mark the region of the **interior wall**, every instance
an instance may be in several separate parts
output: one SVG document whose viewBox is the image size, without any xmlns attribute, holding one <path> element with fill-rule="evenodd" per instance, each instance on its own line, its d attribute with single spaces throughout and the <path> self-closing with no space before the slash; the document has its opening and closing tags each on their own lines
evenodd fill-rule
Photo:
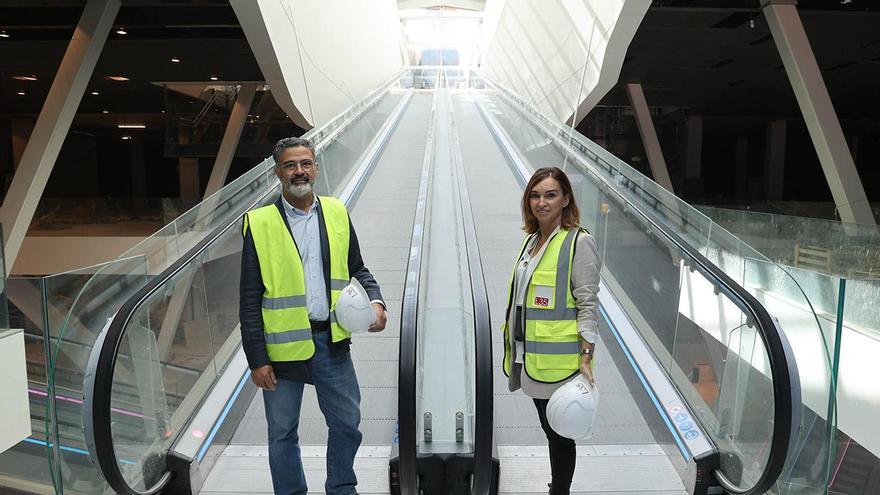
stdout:
<svg viewBox="0 0 880 495">
<path fill-rule="evenodd" d="M 564 121 L 574 120 L 578 123 L 617 82 L 627 49 L 650 4 L 651 0 L 604 0 L 600 2 L 584 0 L 551 0 L 539 2 L 524 0 L 487 0 L 485 24 L 490 32 L 484 42 L 482 68 L 489 76 L 530 100 L 546 113 Z"/>
<path fill-rule="evenodd" d="M 400 26 L 396 2 L 392 0 L 363 0 L 340 2 L 328 2 L 320 0 L 231 0 L 232 5 L 266 80 L 279 104 L 296 124 L 305 128 L 323 125 L 402 69 Z"/>
</svg>

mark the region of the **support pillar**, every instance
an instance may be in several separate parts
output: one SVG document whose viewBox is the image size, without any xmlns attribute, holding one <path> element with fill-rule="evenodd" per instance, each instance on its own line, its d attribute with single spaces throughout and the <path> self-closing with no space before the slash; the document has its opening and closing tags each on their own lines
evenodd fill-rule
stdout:
<svg viewBox="0 0 880 495">
<path fill-rule="evenodd" d="M 34 127 L 35 123 L 32 118 L 24 117 L 13 117 L 11 121 L 12 141 L 13 167 L 16 171 L 26 148 Z"/>
<path fill-rule="evenodd" d="M 688 192 L 697 195 L 701 195 L 703 190 L 702 167 L 702 149 L 703 127 L 703 120 L 702 116 L 692 115 L 687 117 L 686 123 L 685 176 L 685 187 Z"/>
<path fill-rule="evenodd" d="M 243 128 L 246 122 L 249 110 L 253 102 L 256 91 L 257 85 L 249 82 L 249 84 L 242 84 L 232 110 L 206 189 L 204 199 L 216 192 L 224 186 L 230 166 L 240 139 Z"/>
<path fill-rule="evenodd" d="M 205 200 L 223 187 L 244 126 L 256 92 L 257 84 L 242 84 L 232 110 L 204 196 Z M 167 307 L 159 333 L 157 344 L 160 359 L 165 359 L 169 352 L 178 329 L 181 316 L 191 293 L 194 272 L 189 272 L 181 275 L 175 285 Z M 205 201 L 199 207 L 199 217 L 204 213 L 209 214 L 213 211 L 215 200 Z M 184 165 L 181 160 L 181 195 L 183 198 L 183 169 Z M 198 176 L 195 183 L 198 184 Z"/>
<path fill-rule="evenodd" d="M 186 211 L 201 200 L 200 192 L 199 163 L 198 158 L 183 157 L 179 157 L 178 162 L 179 183 L 180 195 L 183 210 Z"/>
<path fill-rule="evenodd" d="M 824 172 L 841 220 L 848 223 L 875 224 L 875 220 L 831 100 L 797 11 L 795 0 L 762 0 L 762 9 L 783 62 Z"/>
<path fill-rule="evenodd" d="M 659 142 L 641 85 L 636 83 L 631 83 L 626 85 L 627 92 L 636 117 L 637 126 L 648 158 L 654 181 L 670 191 L 674 192 Z"/>
<path fill-rule="evenodd" d="M 88 0 L 36 122 L 31 136 L 24 151 L 0 212 L 4 233 L 6 266 L 13 266 L 38 203 L 92 74 L 120 6 L 120 0 Z"/>
<path fill-rule="evenodd" d="M 740 200 L 748 196 L 748 176 L 749 172 L 748 155 L 748 140 L 747 136 L 738 136 L 736 141 L 735 168 L 736 175 L 735 184 L 736 199 Z"/>
<path fill-rule="evenodd" d="M 764 171 L 764 183 L 766 198 L 769 200 L 782 200 L 784 191 L 784 179 L 786 148 L 786 138 L 787 122 L 784 120 L 776 120 L 768 123 L 766 130 L 766 141 Z"/>
<path fill-rule="evenodd" d="M 134 139 L 128 141 L 130 148 L 131 178 L 131 194 L 133 201 L 135 215 L 139 215 L 145 211 L 147 194 L 146 189 L 146 169 L 144 157 L 145 153 L 144 141 L 141 139 Z"/>
</svg>

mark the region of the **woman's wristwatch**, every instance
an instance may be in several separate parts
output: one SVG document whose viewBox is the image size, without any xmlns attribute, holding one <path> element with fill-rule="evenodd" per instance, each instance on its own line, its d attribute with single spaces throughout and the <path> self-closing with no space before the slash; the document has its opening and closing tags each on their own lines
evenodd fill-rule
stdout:
<svg viewBox="0 0 880 495">
<path fill-rule="evenodd" d="M 581 349 L 580 353 L 582 356 L 587 355 L 592 355 L 592 350 L 588 348 L 583 348 L 585 349 Z"/>
</svg>

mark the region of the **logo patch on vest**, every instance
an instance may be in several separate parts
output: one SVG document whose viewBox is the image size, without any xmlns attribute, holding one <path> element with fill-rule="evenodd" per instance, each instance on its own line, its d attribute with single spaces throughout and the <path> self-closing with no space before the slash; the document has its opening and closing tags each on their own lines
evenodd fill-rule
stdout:
<svg viewBox="0 0 880 495">
<path fill-rule="evenodd" d="M 534 293 L 533 305 L 536 307 L 549 308 L 553 306 L 553 296 L 554 288 L 547 286 L 535 286 Z"/>
</svg>

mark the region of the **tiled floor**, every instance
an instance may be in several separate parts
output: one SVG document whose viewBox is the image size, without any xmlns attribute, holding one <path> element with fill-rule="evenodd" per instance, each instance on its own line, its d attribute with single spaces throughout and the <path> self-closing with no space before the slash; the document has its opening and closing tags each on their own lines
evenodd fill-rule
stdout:
<svg viewBox="0 0 880 495">
<path fill-rule="evenodd" d="M 576 475 L 571 493 L 593 495 L 633 493 L 655 495 L 686 495 L 685 491 L 661 449 L 654 445 L 605 446 L 595 445 L 578 447 Z M 202 488 L 201 495 L 235 495 L 272 493 L 266 446 L 238 446 L 228 447 L 215 466 L 214 472 Z M 545 447 L 509 446 L 498 449 L 501 471 L 499 494 L 545 494 L 549 475 L 549 460 Z M 362 494 L 388 494 L 388 467 L 390 447 L 364 447 L 359 452 L 355 462 L 355 469 L 359 477 L 358 491 Z M 323 493 L 325 455 L 323 447 L 304 447 L 302 456 L 311 493 Z"/>
</svg>

